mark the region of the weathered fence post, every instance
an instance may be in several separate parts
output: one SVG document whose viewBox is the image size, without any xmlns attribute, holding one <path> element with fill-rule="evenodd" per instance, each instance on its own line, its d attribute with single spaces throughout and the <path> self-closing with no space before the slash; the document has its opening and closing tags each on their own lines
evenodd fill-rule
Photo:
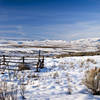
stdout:
<svg viewBox="0 0 100 100">
<path fill-rule="evenodd" d="M 44 68 L 44 57 L 43 55 L 42 64 L 42 68 Z"/>
<path fill-rule="evenodd" d="M 3 61 L 2 61 L 4 66 L 5 65 L 6 65 L 5 61 L 6 63 L 5 55 L 3 55 Z"/>
<path fill-rule="evenodd" d="M 22 57 L 22 64 L 26 63 L 25 62 L 25 57 Z"/>
<path fill-rule="evenodd" d="M 36 72 L 39 72 L 40 62 L 41 62 L 40 58 L 40 54 L 42 52 L 39 50 L 38 60 L 36 68 Z"/>
<path fill-rule="evenodd" d="M 38 60 L 40 63 L 40 55 L 41 51 L 39 49 L 39 53 Z"/>
<path fill-rule="evenodd" d="M 39 62 L 37 62 L 36 71 L 37 72 L 39 72 L 39 68 L 38 70 L 39 66 Z"/>
<path fill-rule="evenodd" d="M 1 67 L 2 64 L 1 63 L 1 58 L 0 61 L 0 69 Z"/>
<path fill-rule="evenodd" d="M 44 68 L 44 55 L 42 59 L 41 58 L 40 67 L 41 69 Z"/>
</svg>

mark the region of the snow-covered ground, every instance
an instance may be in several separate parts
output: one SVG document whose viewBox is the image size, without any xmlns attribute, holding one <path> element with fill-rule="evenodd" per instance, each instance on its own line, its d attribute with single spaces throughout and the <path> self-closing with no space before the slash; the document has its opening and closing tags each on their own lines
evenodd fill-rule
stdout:
<svg viewBox="0 0 100 100">
<path fill-rule="evenodd" d="M 4 73 L 2 72 L 3 70 L 0 71 L 0 81 L 3 82 L 7 82 L 8 90 L 10 90 L 11 86 L 17 87 L 18 90 L 17 95 L 17 99 L 20 100 L 21 100 L 21 83 L 25 84 L 24 85 L 24 95 L 26 99 L 27 100 L 100 100 L 100 96 L 94 96 L 88 91 L 86 86 L 82 83 L 83 77 L 84 79 L 84 74 L 86 70 L 96 67 L 100 67 L 100 56 L 88 56 L 86 57 L 72 57 L 58 58 L 60 59 L 54 58 L 45 58 L 45 68 L 41 69 L 40 68 L 40 72 L 34 72 L 34 70 L 24 71 L 19 71 L 14 77 L 14 72 L 12 71 L 4 71 Z M 91 60 L 86 60 L 89 59 Z"/>
<path fill-rule="evenodd" d="M 0 92 L 1 94 L 1 90 L 6 91 L 8 95 L 12 93 L 13 90 L 13 92 L 16 96 L 17 99 L 20 100 L 22 99 L 22 95 L 23 93 L 26 99 L 27 100 L 76 100 L 100 100 L 100 96 L 94 96 L 89 92 L 87 88 L 82 82 L 83 78 L 84 80 L 84 75 L 85 71 L 95 67 L 100 67 L 100 56 L 87 56 L 83 57 L 75 57 L 55 58 L 46 58 L 45 56 L 45 62 L 44 66 L 46 66 L 42 69 L 40 69 L 40 72 L 35 72 L 36 69 L 34 68 L 35 66 L 30 63 L 32 70 L 20 71 L 14 70 L 8 70 L 0 69 Z M 55 40 L 35 41 L 30 41 L 26 40 L 21 41 L 7 40 L 0 40 L 0 55 L 8 55 L 12 56 L 13 55 L 18 59 L 16 56 L 26 56 L 24 55 L 32 56 L 39 53 L 37 52 L 41 49 L 42 55 L 46 55 L 66 54 L 69 52 L 79 52 L 92 51 L 96 51 L 100 50 L 100 39 L 98 38 L 94 38 L 92 39 L 83 39 L 69 42 L 60 40 Z M 1 65 L 0 68 L 6 68 L 4 67 L 10 68 L 11 66 L 7 66 Z M 15 66 L 19 67 L 17 66 L 19 65 L 12 65 L 16 70 Z"/>
</svg>

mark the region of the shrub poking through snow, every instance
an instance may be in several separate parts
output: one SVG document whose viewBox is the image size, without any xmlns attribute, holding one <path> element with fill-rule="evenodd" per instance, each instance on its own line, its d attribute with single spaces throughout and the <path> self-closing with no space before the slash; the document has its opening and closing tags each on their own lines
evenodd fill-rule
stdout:
<svg viewBox="0 0 100 100">
<path fill-rule="evenodd" d="M 83 81 L 83 82 L 87 87 L 90 91 L 91 89 L 91 92 L 95 95 L 100 95 L 100 68 L 95 67 L 94 69 L 91 69 L 85 72 L 85 77 Z"/>
<path fill-rule="evenodd" d="M 54 72 L 56 73 L 53 73 L 53 77 L 54 79 L 58 77 L 59 77 L 59 76 L 58 72 Z"/>
<path fill-rule="evenodd" d="M 70 62 L 70 68 L 73 68 L 74 70 L 74 63 L 72 62 Z"/>
<path fill-rule="evenodd" d="M 89 58 L 85 61 L 90 62 L 94 64 L 98 63 L 93 59 L 92 59 Z"/>
<path fill-rule="evenodd" d="M 80 68 L 83 68 L 84 67 L 84 63 L 86 62 L 82 61 L 80 63 Z"/>
<path fill-rule="evenodd" d="M 71 95 L 72 93 L 72 88 L 71 83 L 71 79 L 69 75 L 69 73 L 66 74 L 67 78 L 68 90 L 68 94 Z"/>
<path fill-rule="evenodd" d="M 5 81 L 0 81 L 0 100 L 17 100 L 17 94 L 18 90 L 17 92 L 17 85 L 15 88 L 14 84 L 13 84 L 9 86 L 8 87 L 8 83 Z M 9 90 L 9 88 L 10 88 L 10 89 Z"/>
<path fill-rule="evenodd" d="M 18 69 L 21 70 L 30 70 L 30 68 L 28 64 L 20 64 L 19 66 L 18 64 Z"/>
</svg>

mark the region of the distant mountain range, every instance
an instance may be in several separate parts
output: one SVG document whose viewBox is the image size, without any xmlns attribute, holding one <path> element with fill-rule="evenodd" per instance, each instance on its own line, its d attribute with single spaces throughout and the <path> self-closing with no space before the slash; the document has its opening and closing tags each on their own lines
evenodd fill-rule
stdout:
<svg viewBox="0 0 100 100">
<path fill-rule="evenodd" d="M 18 39 L 14 40 L 6 39 L 1 39 L 0 42 L 0 46 L 41 46 L 41 47 L 45 46 L 46 48 L 49 47 L 57 48 L 57 47 L 61 48 L 59 47 L 64 48 L 71 49 L 81 51 L 85 51 L 83 50 L 88 51 L 92 51 L 96 50 L 96 51 L 100 49 L 100 38 L 90 38 L 86 39 L 81 39 L 73 41 L 68 42 L 63 40 L 43 40 L 45 41 L 32 40 L 22 39 L 24 40 Z"/>
<path fill-rule="evenodd" d="M 1 40 L 0 39 L 0 44 L 4 43 L 2 44 L 7 43 L 5 44 L 9 43 L 8 44 L 12 42 L 17 43 L 15 44 L 19 44 L 20 41 L 22 45 L 23 44 L 29 44 L 27 43 L 34 45 L 36 45 L 34 43 L 46 45 L 52 44 L 50 45 L 59 45 L 57 46 L 62 45 L 74 44 L 81 45 L 95 45 L 100 43 L 100 38 L 94 38 L 82 39 L 71 41 L 70 42 L 62 40 L 45 40 L 41 41 L 35 40 L 30 39 L 32 40 L 26 39 L 22 38 L 24 39 L 17 38 L 19 39 L 9 39 L 11 38 L 4 39 L 0 38 Z"/>
</svg>

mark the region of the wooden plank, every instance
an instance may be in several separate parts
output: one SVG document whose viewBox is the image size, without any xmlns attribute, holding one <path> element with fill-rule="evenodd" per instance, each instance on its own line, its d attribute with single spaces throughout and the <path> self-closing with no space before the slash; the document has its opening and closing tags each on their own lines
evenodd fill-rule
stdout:
<svg viewBox="0 0 100 100">
<path fill-rule="evenodd" d="M 20 63 L 18 64 L 23 63 L 22 61 L 18 62 L 17 60 L 17 62 L 11 61 L 6 61 L 5 64 L 8 63 Z M 36 63 L 38 62 L 25 62 L 25 64 L 29 64 Z M 1 61 L 1 63 L 2 63 L 2 62 Z"/>
</svg>

